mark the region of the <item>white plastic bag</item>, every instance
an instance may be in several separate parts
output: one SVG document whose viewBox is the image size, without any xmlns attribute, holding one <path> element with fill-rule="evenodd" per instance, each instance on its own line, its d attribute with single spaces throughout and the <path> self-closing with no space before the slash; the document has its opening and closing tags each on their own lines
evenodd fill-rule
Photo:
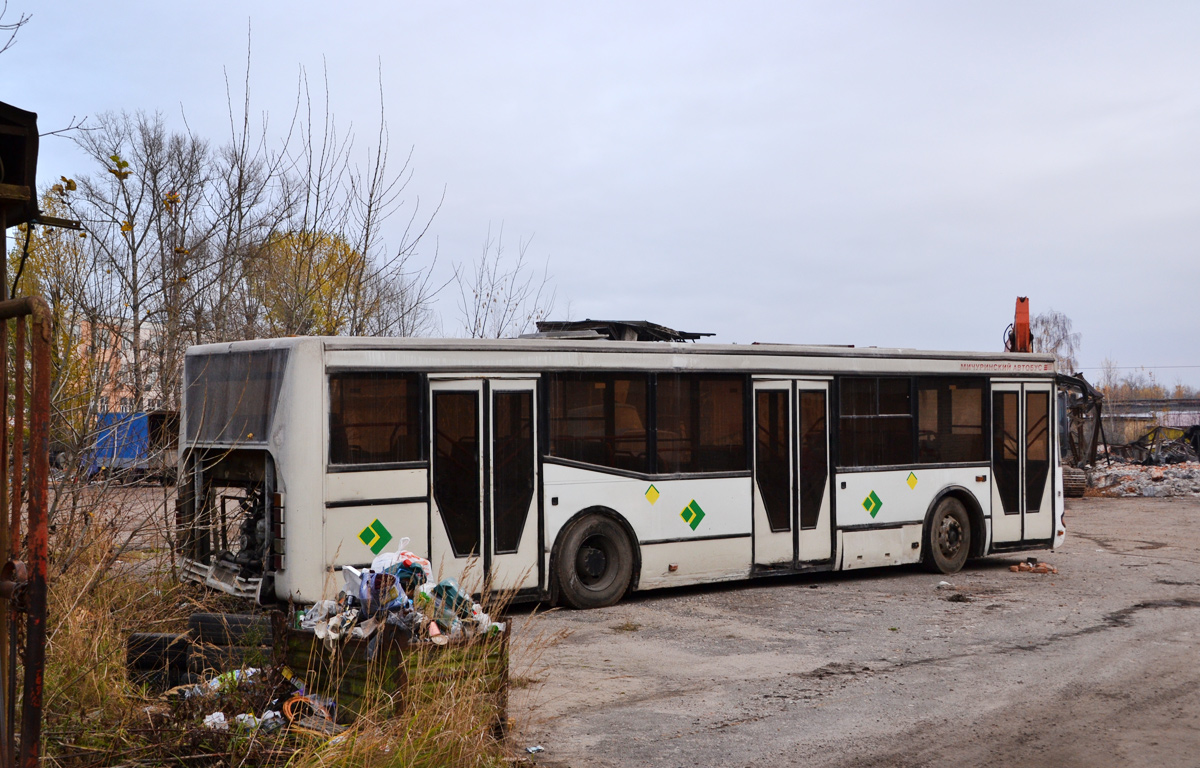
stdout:
<svg viewBox="0 0 1200 768">
<path fill-rule="evenodd" d="M 344 590 L 347 595 L 358 595 L 361 587 L 362 571 L 350 566 L 343 566 L 341 570 L 344 581 Z"/>
<path fill-rule="evenodd" d="M 401 554 L 407 547 L 410 542 L 410 537 L 400 537 L 397 551 L 391 552 L 383 552 L 376 556 L 372 562 L 371 569 L 377 572 L 382 572 L 387 568 L 399 561 Z"/>
<path fill-rule="evenodd" d="M 305 612 L 304 617 L 301 621 L 301 628 L 308 629 L 313 629 L 321 622 L 338 612 L 338 604 L 332 600 L 323 600 L 318 602 Z"/>
</svg>

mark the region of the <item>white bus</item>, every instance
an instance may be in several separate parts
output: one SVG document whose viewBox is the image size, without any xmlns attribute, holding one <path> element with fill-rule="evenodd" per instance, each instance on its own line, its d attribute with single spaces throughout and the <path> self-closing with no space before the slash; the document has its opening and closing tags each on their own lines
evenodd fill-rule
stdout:
<svg viewBox="0 0 1200 768">
<path fill-rule="evenodd" d="M 403 538 L 443 576 L 484 575 L 488 588 L 583 608 L 609 605 L 635 590 L 782 574 L 920 563 L 945 574 L 959 570 L 968 557 L 1060 546 L 1064 533 L 1053 360 L 1049 356 L 780 345 L 730 345 L 571 339 L 460 340 L 308 337 L 197 346 L 186 354 L 176 542 L 188 576 L 232 593 L 307 603 L 337 594 L 342 566 L 362 567 Z"/>
</svg>

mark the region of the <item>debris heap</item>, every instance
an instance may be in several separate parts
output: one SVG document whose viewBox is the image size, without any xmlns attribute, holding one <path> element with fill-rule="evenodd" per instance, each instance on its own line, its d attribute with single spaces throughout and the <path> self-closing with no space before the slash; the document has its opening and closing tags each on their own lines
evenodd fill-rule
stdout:
<svg viewBox="0 0 1200 768">
<path fill-rule="evenodd" d="M 1116 497 L 1200 497 L 1200 462 L 1191 461 L 1163 466 L 1150 466 L 1114 461 L 1109 467 L 1104 461 L 1088 471 L 1088 487 L 1098 495 Z"/>
</svg>

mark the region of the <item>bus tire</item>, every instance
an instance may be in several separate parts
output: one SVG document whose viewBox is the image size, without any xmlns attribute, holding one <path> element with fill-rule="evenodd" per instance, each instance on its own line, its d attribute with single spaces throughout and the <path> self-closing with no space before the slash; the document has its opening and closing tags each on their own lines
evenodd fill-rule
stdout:
<svg viewBox="0 0 1200 768">
<path fill-rule="evenodd" d="M 563 535 L 555 567 L 559 595 L 568 606 L 577 609 L 597 608 L 615 604 L 624 596 L 632 581 L 634 558 L 633 547 L 623 528 L 617 521 L 600 514 L 588 514 L 573 523 Z"/>
<path fill-rule="evenodd" d="M 930 572 L 946 574 L 956 573 L 963 567 L 970 553 L 972 529 L 967 511 L 962 501 L 952 496 L 947 496 L 940 501 L 929 519 L 924 532 L 924 553 L 923 564 Z"/>
</svg>

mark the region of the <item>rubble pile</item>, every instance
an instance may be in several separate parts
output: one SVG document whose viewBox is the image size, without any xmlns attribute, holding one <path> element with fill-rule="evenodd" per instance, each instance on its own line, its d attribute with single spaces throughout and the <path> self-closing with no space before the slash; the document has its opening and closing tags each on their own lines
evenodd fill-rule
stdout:
<svg viewBox="0 0 1200 768">
<path fill-rule="evenodd" d="M 1114 459 L 1111 466 L 1101 461 L 1098 466 L 1088 470 L 1088 487 L 1103 496 L 1124 497 L 1191 497 L 1200 496 L 1200 462 L 1191 461 L 1162 466 L 1146 466 L 1139 464 L 1119 462 Z"/>
</svg>

